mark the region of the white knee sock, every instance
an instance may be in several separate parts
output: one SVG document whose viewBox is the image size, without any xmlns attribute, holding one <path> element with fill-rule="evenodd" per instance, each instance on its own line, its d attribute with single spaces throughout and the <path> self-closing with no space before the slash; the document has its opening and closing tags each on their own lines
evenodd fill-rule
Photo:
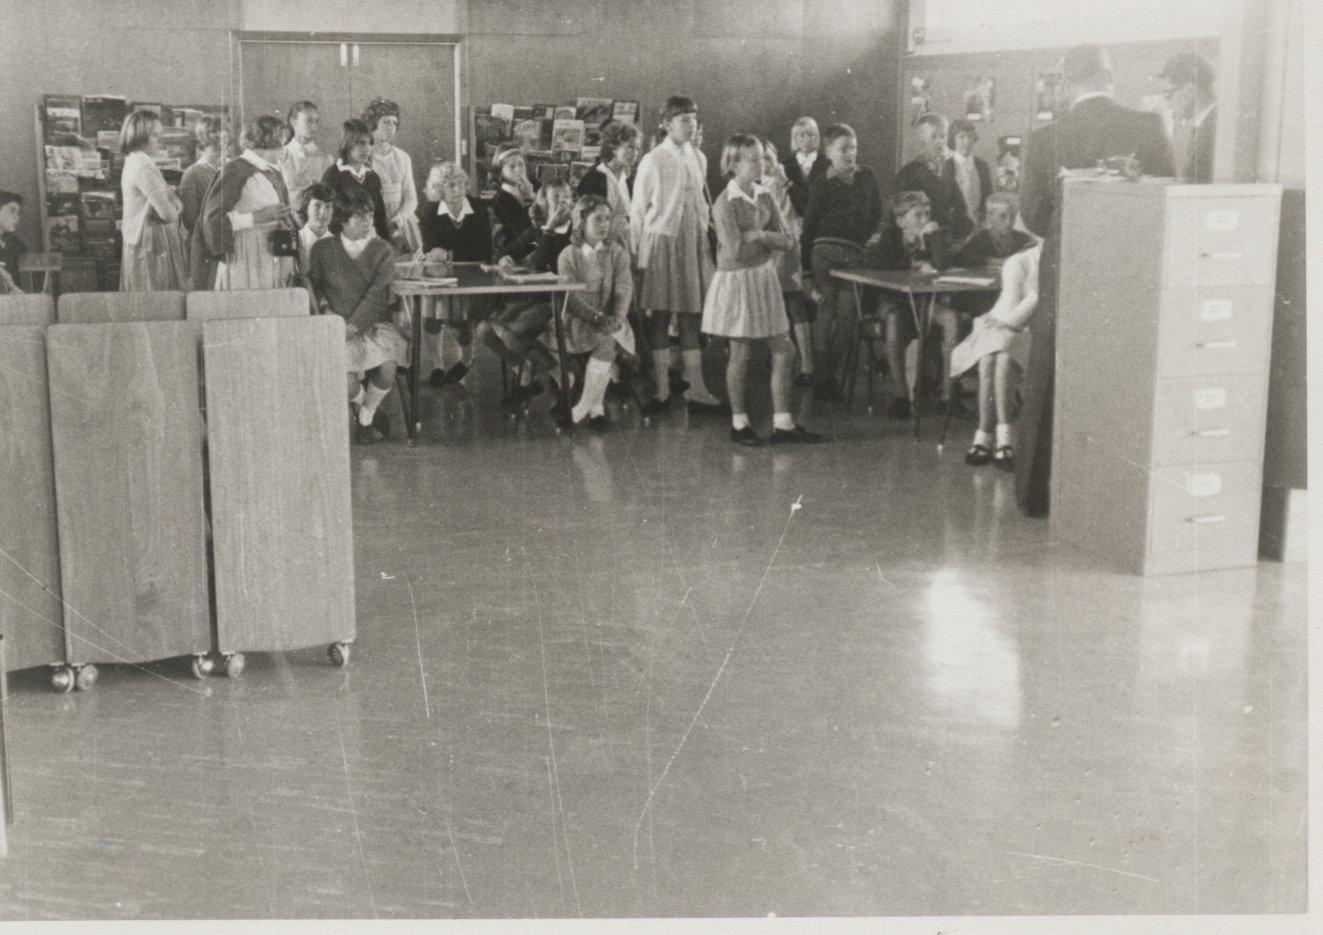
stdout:
<svg viewBox="0 0 1323 935">
<path fill-rule="evenodd" d="M 773 420 L 773 425 L 774 429 L 782 431 L 792 431 L 795 427 L 795 423 L 793 417 L 790 413 L 774 413 Z"/>
<path fill-rule="evenodd" d="M 738 431 L 745 428 L 748 428 L 750 424 L 747 413 L 732 413 L 732 428 Z"/>
<path fill-rule="evenodd" d="M 371 425 L 378 406 L 390 391 L 389 387 L 381 388 L 369 383 L 366 390 L 364 402 L 360 406 L 358 413 L 358 420 L 360 425 L 365 426 Z"/>
<path fill-rule="evenodd" d="M 715 404 L 720 402 L 706 389 L 702 373 L 702 351 L 698 349 L 683 349 L 683 356 L 685 380 L 689 383 L 689 389 L 685 392 L 688 399 L 699 403 Z"/>
<path fill-rule="evenodd" d="M 662 401 L 668 400 L 670 393 L 669 372 L 670 350 L 653 351 L 654 372 L 656 384 L 656 398 Z"/>
<path fill-rule="evenodd" d="M 354 406 L 361 406 L 364 401 L 366 393 L 363 386 L 360 382 L 357 386 L 357 391 L 349 400 L 350 404 Z"/>
<path fill-rule="evenodd" d="M 980 429 L 975 431 L 972 443 L 973 446 L 982 446 L 986 448 L 991 448 L 993 439 L 989 433 Z"/>
<path fill-rule="evenodd" d="M 604 415 L 603 399 L 609 380 L 611 363 L 594 357 L 589 360 L 585 370 L 584 385 L 580 400 L 571 410 L 571 417 L 575 423 L 588 416 Z"/>
<path fill-rule="evenodd" d="M 442 331 L 433 336 L 434 350 L 434 367 L 444 371 L 448 370 L 462 359 L 463 353 L 450 329 L 444 327 Z"/>
<path fill-rule="evenodd" d="M 1012 424 L 1008 423 L 998 423 L 996 426 L 996 443 L 998 447 L 1007 446 L 1013 446 L 1012 429 Z"/>
</svg>

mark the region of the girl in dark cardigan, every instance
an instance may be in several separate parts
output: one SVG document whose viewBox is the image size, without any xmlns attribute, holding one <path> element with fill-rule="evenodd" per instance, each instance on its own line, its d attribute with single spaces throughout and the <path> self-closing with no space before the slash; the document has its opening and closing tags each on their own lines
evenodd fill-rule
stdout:
<svg viewBox="0 0 1323 935">
<path fill-rule="evenodd" d="M 373 203 L 373 226 L 377 236 L 388 242 L 390 237 L 380 178 L 371 166 L 371 157 L 373 137 L 366 124 L 356 118 L 343 122 L 343 137 L 337 162 L 328 167 L 322 178 L 322 182 L 331 188 L 338 197 L 344 196 L 349 186 L 357 184 L 367 191 Z"/>
<path fill-rule="evenodd" d="M 529 252 L 538 233 L 530 217 L 530 209 L 535 197 L 535 188 L 528 178 L 525 159 L 521 150 L 512 147 L 498 152 L 492 167 L 501 183 L 491 204 L 491 211 L 497 226 L 495 230 L 495 255 L 499 257 L 509 256 L 517 260 Z"/>
</svg>

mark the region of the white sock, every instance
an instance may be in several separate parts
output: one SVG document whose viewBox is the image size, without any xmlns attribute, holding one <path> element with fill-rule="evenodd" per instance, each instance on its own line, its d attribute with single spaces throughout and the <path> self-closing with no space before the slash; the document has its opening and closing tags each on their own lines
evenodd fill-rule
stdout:
<svg viewBox="0 0 1323 935">
<path fill-rule="evenodd" d="M 792 431 L 795 427 L 795 423 L 790 413 L 775 413 L 773 417 L 773 428 L 777 430 L 786 431 Z"/>
<path fill-rule="evenodd" d="M 378 406 L 390 391 L 389 387 L 381 388 L 369 383 L 365 392 L 365 400 L 360 406 L 358 413 L 358 421 L 361 426 L 370 426 Z"/>
<path fill-rule="evenodd" d="M 749 427 L 750 423 L 746 413 L 732 413 L 732 428 L 736 430 L 741 430 Z"/>
<path fill-rule="evenodd" d="M 687 398 L 697 402 L 713 404 L 719 402 L 706 388 L 702 374 L 702 349 L 683 349 L 684 377 L 689 384 L 689 388 L 686 392 Z"/>
<path fill-rule="evenodd" d="M 987 432 L 980 429 L 974 433 L 972 446 L 982 446 L 986 448 L 991 448 L 993 439 L 991 435 Z"/>
<path fill-rule="evenodd" d="M 610 363 L 596 358 L 590 358 L 585 369 L 584 384 L 580 400 L 571 410 L 571 417 L 574 422 L 580 421 L 587 416 L 605 414 L 602 402 L 609 379 Z"/>
<path fill-rule="evenodd" d="M 618 364 L 617 362 L 613 361 L 610 368 L 610 374 L 609 379 L 611 383 L 620 383 L 620 374 Z"/>
<path fill-rule="evenodd" d="M 996 425 L 996 441 L 997 447 L 1008 446 L 1013 446 L 1012 435 L 1012 424 L 1008 423 L 1000 423 Z"/>
<path fill-rule="evenodd" d="M 350 404 L 354 406 L 361 406 L 364 401 L 366 394 L 363 386 L 360 382 L 357 386 L 357 391 L 349 400 Z"/>
<path fill-rule="evenodd" d="M 654 370 L 656 385 L 656 399 L 666 401 L 669 397 L 670 393 L 669 370 L 670 354 L 669 350 L 663 350 L 653 352 Z"/>
</svg>

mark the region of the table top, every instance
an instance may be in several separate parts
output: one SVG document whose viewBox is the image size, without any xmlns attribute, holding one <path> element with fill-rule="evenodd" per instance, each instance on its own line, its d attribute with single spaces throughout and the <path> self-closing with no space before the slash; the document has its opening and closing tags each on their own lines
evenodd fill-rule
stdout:
<svg viewBox="0 0 1323 935">
<path fill-rule="evenodd" d="M 1000 267 L 981 267 L 969 269 L 950 269 L 934 273 L 911 270 L 840 269 L 832 271 L 832 275 L 839 279 L 908 294 L 956 293 L 969 292 L 1000 292 Z M 988 284 L 938 282 L 941 276 L 962 276 L 977 277 L 993 280 Z"/>
<path fill-rule="evenodd" d="M 403 296 L 444 296 L 451 295 L 572 292 L 586 291 L 587 285 L 583 283 L 563 280 L 554 282 L 516 283 L 505 279 L 498 271 L 484 272 L 479 263 L 452 263 L 451 276 L 459 281 L 453 285 L 427 280 L 397 279 L 392 285 L 392 293 Z"/>
</svg>

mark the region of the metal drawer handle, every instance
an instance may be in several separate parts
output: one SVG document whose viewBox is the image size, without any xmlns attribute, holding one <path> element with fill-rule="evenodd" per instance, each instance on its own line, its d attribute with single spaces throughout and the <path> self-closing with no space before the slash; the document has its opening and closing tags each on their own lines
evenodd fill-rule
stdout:
<svg viewBox="0 0 1323 935">
<path fill-rule="evenodd" d="M 1203 524 L 1218 523 L 1226 521 L 1226 516 L 1222 514 L 1209 514 L 1207 515 L 1198 516 L 1188 518 L 1188 522 Z"/>
<path fill-rule="evenodd" d="M 1212 341 L 1208 342 L 1199 342 L 1194 346 L 1198 349 L 1229 349 L 1237 346 L 1237 342 L 1233 341 Z"/>
<path fill-rule="evenodd" d="M 1202 251 L 1198 254 L 1201 258 L 1217 260 L 1236 260 L 1243 257 L 1243 252 L 1213 251 Z"/>
<path fill-rule="evenodd" d="M 1198 430 L 1193 433 L 1196 436 L 1202 438 L 1220 437 L 1229 436 L 1232 430 L 1225 428 L 1218 429 L 1208 429 Z"/>
</svg>

